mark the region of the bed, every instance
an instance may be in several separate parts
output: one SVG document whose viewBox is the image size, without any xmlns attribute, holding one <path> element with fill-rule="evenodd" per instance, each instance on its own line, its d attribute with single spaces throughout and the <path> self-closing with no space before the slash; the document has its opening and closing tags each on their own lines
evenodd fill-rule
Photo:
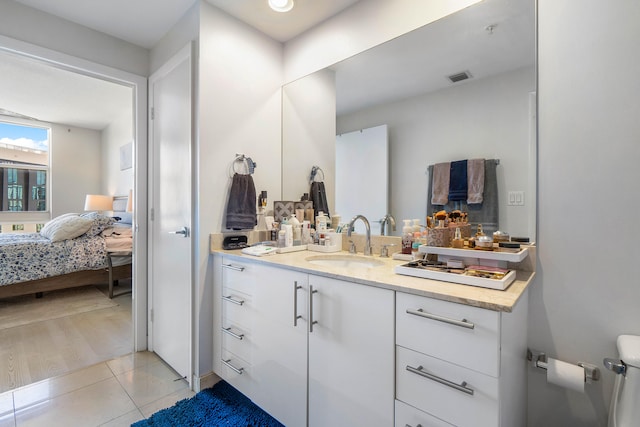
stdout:
<svg viewBox="0 0 640 427">
<path fill-rule="evenodd" d="M 131 257 L 122 257 L 122 253 L 131 253 L 133 241 L 131 231 L 130 214 L 116 211 L 116 204 L 114 200 L 114 214 L 115 218 L 95 213 L 62 215 L 45 224 L 40 233 L 0 234 L 0 299 L 23 295 L 33 294 L 40 297 L 43 292 L 95 284 L 109 284 L 111 295 L 114 281 L 131 277 Z M 121 254 L 111 259 L 109 252 Z"/>
</svg>

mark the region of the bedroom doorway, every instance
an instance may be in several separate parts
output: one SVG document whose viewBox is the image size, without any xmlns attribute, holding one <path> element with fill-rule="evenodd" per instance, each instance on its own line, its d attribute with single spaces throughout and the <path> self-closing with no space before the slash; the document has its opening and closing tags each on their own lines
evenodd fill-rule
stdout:
<svg viewBox="0 0 640 427">
<path fill-rule="evenodd" d="M 147 155 L 147 78 L 143 77 L 71 56 L 4 37 L 0 41 L 0 55 L 12 55 L 24 64 L 32 63 L 44 70 L 50 69 L 52 75 L 61 72 L 73 73 L 86 79 L 93 79 L 127 88 L 129 95 L 126 109 L 130 112 L 124 121 L 128 121 L 128 130 L 123 130 L 122 125 L 108 130 L 115 139 L 128 134 L 128 138 L 123 137 L 121 145 L 131 144 L 133 163 L 129 171 L 131 178 L 128 183 L 118 183 L 105 185 L 101 192 L 118 196 L 127 196 L 131 189 L 135 195 L 133 210 L 134 237 L 133 266 L 131 285 L 133 290 L 130 302 L 131 322 L 129 352 L 147 350 L 147 292 L 146 288 L 147 274 L 147 219 L 145 213 L 147 209 L 146 197 L 147 177 L 146 159 Z M 76 195 L 68 198 L 60 197 L 52 212 L 57 215 L 70 211 L 77 212 L 83 210 L 84 194 L 82 194 L 79 206 Z M 60 123 L 60 130 L 82 137 L 82 126 Z M 60 91 L 58 97 L 52 101 L 59 110 L 67 110 L 68 105 L 64 90 Z M 67 151 L 59 155 L 68 157 L 68 164 L 82 169 L 83 165 L 79 162 L 77 153 Z M 10 112 L 25 111 L 23 119 L 38 118 L 45 115 L 41 112 L 30 113 L 20 108 L 6 109 Z M 78 172 L 76 182 L 70 181 L 69 186 L 76 185 L 83 180 Z M 30 102 L 44 106 L 41 98 Z M 34 83 L 34 88 L 38 88 L 43 81 Z M 28 102 L 28 96 L 22 96 L 26 106 Z M 7 61 L 2 61 L 2 67 L 8 66 Z M 121 153 L 115 153 L 117 163 Z M 3 67 L 3 78 L 7 76 Z M 3 87 L 3 97 L 7 90 Z M 126 190 L 118 190 L 118 185 Z"/>
</svg>

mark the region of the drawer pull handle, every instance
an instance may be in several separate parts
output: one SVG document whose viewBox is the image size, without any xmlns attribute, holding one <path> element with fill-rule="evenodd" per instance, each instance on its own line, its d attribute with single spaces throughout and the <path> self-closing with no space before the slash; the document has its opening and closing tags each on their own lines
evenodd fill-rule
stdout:
<svg viewBox="0 0 640 427">
<path fill-rule="evenodd" d="M 410 424 L 406 424 L 405 427 L 412 427 Z M 416 427 L 422 427 L 422 426 L 421 424 L 417 424 Z"/>
<path fill-rule="evenodd" d="M 230 363 L 231 359 L 226 360 L 222 359 L 223 364 L 230 368 L 231 369 L 238 374 L 243 374 L 244 368 L 237 368 Z"/>
<path fill-rule="evenodd" d="M 222 296 L 222 299 L 226 301 L 230 302 L 237 305 L 243 305 L 245 301 L 243 300 L 237 300 L 230 296 Z"/>
<path fill-rule="evenodd" d="M 243 340 L 244 334 L 237 334 L 231 331 L 231 327 L 227 328 L 224 328 L 223 326 L 222 331 L 239 340 Z"/>
<path fill-rule="evenodd" d="M 417 368 L 407 365 L 406 370 L 419 375 L 426 378 L 447 386 L 467 394 L 472 395 L 474 394 L 474 390 L 468 387 L 466 381 L 463 381 L 460 385 L 422 370 L 424 369 L 421 365 Z"/>
<path fill-rule="evenodd" d="M 424 312 L 423 309 L 413 310 L 408 308 L 405 313 L 409 314 L 414 315 L 446 323 L 461 327 L 470 329 L 474 329 L 475 325 L 465 319 L 460 320 L 452 319 L 430 313 Z"/>
<path fill-rule="evenodd" d="M 302 286 L 298 285 L 298 281 L 294 281 L 293 292 L 293 326 L 297 328 L 297 321 L 302 318 L 302 316 L 297 314 L 298 312 L 298 307 L 297 294 L 298 290 L 302 288 Z"/>
<path fill-rule="evenodd" d="M 223 267 L 226 268 L 236 271 L 240 271 L 240 272 L 244 271 L 245 267 L 231 264 L 222 264 Z"/>
</svg>

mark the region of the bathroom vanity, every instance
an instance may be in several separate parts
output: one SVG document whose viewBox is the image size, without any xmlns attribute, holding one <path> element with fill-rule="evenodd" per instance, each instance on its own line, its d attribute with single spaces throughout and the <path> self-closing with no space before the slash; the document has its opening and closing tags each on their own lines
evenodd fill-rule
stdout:
<svg viewBox="0 0 640 427">
<path fill-rule="evenodd" d="M 231 251 L 214 251 L 214 371 L 286 426 L 364 425 L 371 426 L 513 426 L 526 424 L 526 345 L 527 287 L 535 273 L 524 264 L 515 281 L 505 290 L 495 290 L 395 274 L 393 269 L 402 262 L 388 258 L 355 256 L 341 253 L 322 262 L 315 253 L 305 251 L 254 258 Z"/>
</svg>

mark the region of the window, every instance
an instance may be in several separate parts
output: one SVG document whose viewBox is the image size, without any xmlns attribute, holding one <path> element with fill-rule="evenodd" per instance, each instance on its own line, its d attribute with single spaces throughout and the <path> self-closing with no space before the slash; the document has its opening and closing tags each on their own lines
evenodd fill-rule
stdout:
<svg viewBox="0 0 640 427">
<path fill-rule="evenodd" d="M 0 212 L 46 212 L 51 201 L 47 200 L 49 175 L 49 129 L 20 123 L 0 121 L 0 186 L 2 190 L 0 194 Z"/>
</svg>

